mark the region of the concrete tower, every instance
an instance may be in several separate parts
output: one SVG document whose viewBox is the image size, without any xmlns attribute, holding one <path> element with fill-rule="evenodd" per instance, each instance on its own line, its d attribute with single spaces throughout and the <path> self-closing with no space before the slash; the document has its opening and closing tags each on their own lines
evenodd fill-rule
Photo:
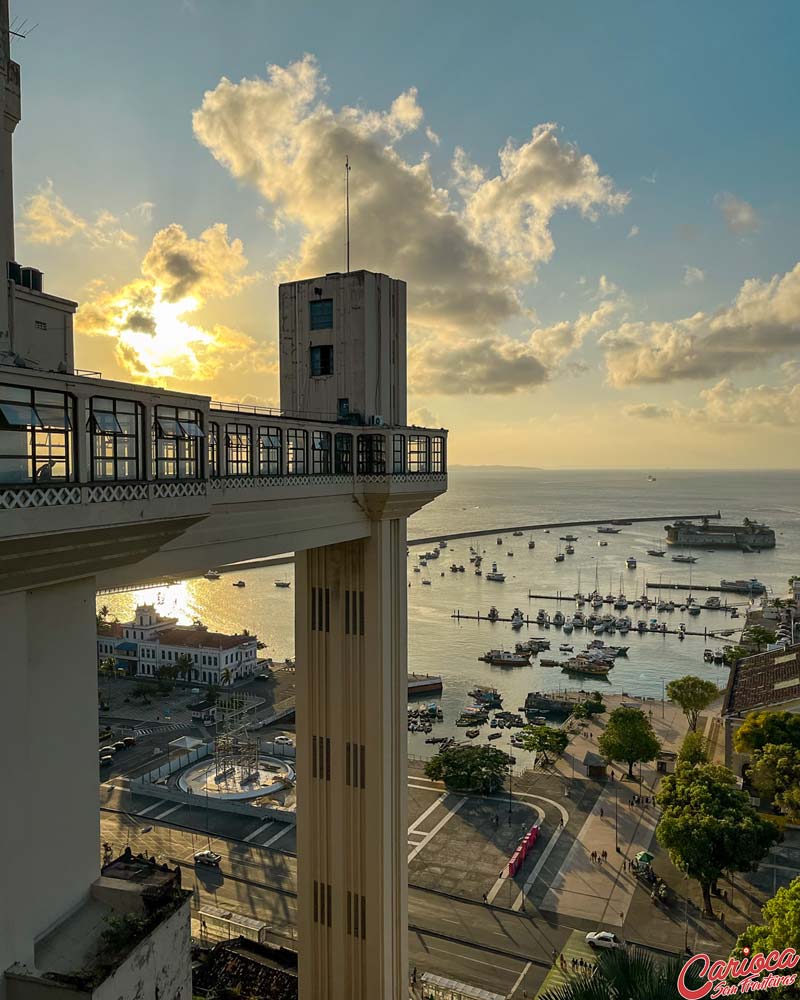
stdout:
<svg viewBox="0 0 800 1000">
<path fill-rule="evenodd" d="M 296 552 L 296 615 L 298 774 L 298 858 L 300 987 L 303 1000 L 399 1000 L 407 995 L 407 877 L 406 728 L 403 724 L 407 693 L 406 517 L 421 504 L 413 494 L 387 496 L 365 506 L 371 521 L 368 538 Z M 290 283 L 280 288 L 281 403 L 283 408 L 309 416 L 335 413 L 341 422 L 406 424 L 405 283 L 380 274 L 361 271 Z"/>
<path fill-rule="evenodd" d="M 9 5 L 8 0 L 0 0 L 0 109 L 2 116 L 0 131 L 0 255 L 4 290 L 6 286 L 6 262 L 14 260 L 14 227 L 12 161 L 12 135 L 21 117 L 20 66 L 10 58 Z M 9 296 L 4 294 L 0 296 L 0 350 L 7 349 L 4 345 L 9 336 Z"/>
</svg>

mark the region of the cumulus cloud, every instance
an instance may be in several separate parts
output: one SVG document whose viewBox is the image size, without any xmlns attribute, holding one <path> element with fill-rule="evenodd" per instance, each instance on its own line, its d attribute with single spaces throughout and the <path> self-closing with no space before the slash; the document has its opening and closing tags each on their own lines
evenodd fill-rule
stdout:
<svg viewBox="0 0 800 1000">
<path fill-rule="evenodd" d="M 31 244 L 59 245 L 79 238 L 94 248 L 125 247 L 136 241 L 135 237 L 121 226 L 119 219 L 108 211 L 100 211 L 93 220 L 86 219 L 70 209 L 55 191 L 52 180 L 48 179 L 40 189 L 24 201 L 19 226 L 21 236 Z"/>
<path fill-rule="evenodd" d="M 352 265 L 387 272 L 408 281 L 412 379 L 438 393 L 512 391 L 544 382 L 548 374 L 534 342 L 504 335 L 503 323 L 529 317 L 521 301 L 521 285 L 535 279 L 537 266 L 554 254 L 550 222 L 558 210 L 573 209 L 593 220 L 601 210 L 620 211 L 628 200 L 590 157 L 560 137 L 554 124 L 539 125 L 521 145 L 508 142 L 499 153 L 499 169 L 494 174 L 473 163 L 464 151 L 457 148 L 453 162 L 454 185 L 451 190 L 435 184 L 427 157 L 413 163 L 397 149 L 402 137 L 424 128 L 429 141 L 437 143 L 413 87 L 396 99 L 388 111 L 332 107 L 326 97 L 327 85 L 314 58 L 308 56 L 288 66 L 268 66 L 266 77 L 232 82 L 224 78 L 203 99 L 192 120 L 196 137 L 233 176 L 255 187 L 281 223 L 299 226 L 302 236 L 296 253 L 279 264 L 278 275 L 283 281 L 342 268 L 342 173 L 345 154 L 350 158 Z"/>
<path fill-rule="evenodd" d="M 233 295 L 258 276 L 246 273 L 247 263 L 240 240 L 229 240 L 226 226 L 217 223 L 192 240 L 178 224 L 157 232 L 141 264 L 141 277 L 113 290 L 95 284 L 91 298 L 79 307 L 76 317 L 76 332 L 89 336 L 114 338 L 116 359 L 134 379 L 210 380 L 225 372 L 276 372 L 277 366 L 274 348 L 268 348 L 247 335 L 224 324 L 201 325 L 196 316 L 206 303 Z"/>
<path fill-rule="evenodd" d="M 698 283 L 702 283 L 705 279 L 706 275 L 702 269 L 695 266 L 685 265 L 682 281 L 684 285 L 690 286 Z"/>
<path fill-rule="evenodd" d="M 661 383 L 721 376 L 735 370 L 751 368 L 796 351 L 800 342 L 800 262 L 792 270 L 765 281 L 750 279 L 744 282 L 732 304 L 712 314 L 702 312 L 671 322 L 626 322 L 604 334 L 597 342 L 604 351 L 609 380 L 616 386 L 644 383 Z"/>
<path fill-rule="evenodd" d="M 636 225 L 631 226 L 627 236 L 629 239 L 637 237 L 640 233 L 640 226 Z"/>
<path fill-rule="evenodd" d="M 780 385 L 764 384 L 739 388 L 728 378 L 723 378 L 714 386 L 700 392 L 703 403 L 702 415 L 705 419 L 716 424 L 800 426 L 800 386 L 797 382 Z"/>
<path fill-rule="evenodd" d="M 673 410 L 668 408 L 646 403 L 633 404 L 623 407 L 623 414 L 627 417 L 637 419 L 655 420 L 671 418 L 673 415 Z"/>
<path fill-rule="evenodd" d="M 738 235 L 743 235 L 753 232 L 758 229 L 760 224 L 758 216 L 752 205 L 729 192 L 722 192 L 716 196 L 715 201 L 724 218 L 726 224 L 731 232 Z"/>
</svg>

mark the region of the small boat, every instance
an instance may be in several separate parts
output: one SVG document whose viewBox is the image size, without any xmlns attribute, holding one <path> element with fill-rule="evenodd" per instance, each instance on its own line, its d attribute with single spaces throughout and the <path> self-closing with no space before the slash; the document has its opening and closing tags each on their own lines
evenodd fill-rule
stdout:
<svg viewBox="0 0 800 1000">
<path fill-rule="evenodd" d="M 508 551 L 507 554 L 508 557 L 512 557 L 514 556 L 514 552 L 512 551 Z"/>
<path fill-rule="evenodd" d="M 568 643 L 564 643 L 559 646 L 559 652 L 574 652 L 574 646 Z"/>
<path fill-rule="evenodd" d="M 513 536 L 516 537 L 522 537 L 523 533 L 521 530 L 517 530 L 513 532 Z"/>
<path fill-rule="evenodd" d="M 565 553 L 569 555 L 574 554 L 575 550 L 574 546 L 570 543 L 568 543 L 565 548 Z"/>
<path fill-rule="evenodd" d="M 563 627 L 565 620 L 563 613 L 560 611 L 556 611 L 552 617 L 552 621 L 553 625 L 557 627 Z"/>
<path fill-rule="evenodd" d="M 421 571 L 419 566 L 414 566 L 413 568 L 413 572 L 416 573 L 420 573 Z"/>
<path fill-rule="evenodd" d="M 666 555 L 666 550 L 659 548 L 651 548 L 647 550 L 647 554 L 656 557 L 662 557 Z"/>
<path fill-rule="evenodd" d="M 290 581 L 285 581 L 279 580 L 275 582 L 275 587 L 285 589 L 290 588 L 291 584 Z"/>
<path fill-rule="evenodd" d="M 528 542 L 528 549 L 531 550 L 535 548 L 535 541 L 532 537 Z"/>
<path fill-rule="evenodd" d="M 620 532 L 622 528 L 617 528 L 609 526 L 597 526 L 597 532 L 603 534 L 616 534 Z"/>
<path fill-rule="evenodd" d="M 498 609 L 493 605 L 489 610 L 487 614 L 488 620 L 494 622 L 498 620 L 500 616 Z"/>
<path fill-rule="evenodd" d="M 703 653 L 703 658 L 705 662 L 710 663 L 713 661 L 713 652 L 710 648 L 706 648 Z"/>
<path fill-rule="evenodd" d="M 423 579 L 422 581 L 422 585 L 429 586 L 431 586 L 431 580 L 429 579 Z"/>
<path fill-rule="evenodd" d="M 498 537 L 496 540 L 497 545 L 501 545 L 503 544 L 503 540 L 502 537 Z"/>
<path fill-rule="evenodd" d="M 627 557 L 626 561 L 626 565 L 628 569 L 637 569 L 637 561 L 635 557 L 631 555 L 631 556 Z"/>
<path fill-rule="evenodd" d="M 497 569 L 497 564 L 493 562 L 491 572 L 487 573 L 485 578 L 489 581 L 496 582 L 505 582 L 505 574 Z"/>
<path fill-rule="evenodd" d="M 466 736 L 471 739 L 476 738 L 479 734 L 479 730 L 475 729 L 468 729 L 466 732 Z"/>
<path fill-rule="evenodd" d="M 565 554 L 559 550 L 554 557 L 554 562 L 563 562 L 565 559 Z"/>
<path fill-rule="evenodd" d="M 702 610 L 700 606 L 695 604 L 687 605 L 687 610 L 689 615 L 695 616 L 699 615 Z"/>
<path fill-rule="evenodd" d="M 647 478 L 648 482 L 656 482 L 656 477 L 651 474 L 648 474 Z"/>
<path fill-rule="evenodd" d="M 204 578 L 208 580 L 216 580 L 220 579 L 221 574 L 217 571 L 213 569 L 209 569 L 204 575 Z"/>
<path fill-rule="evenodd" d="M 691 555 L 683 554 L 680 554 L 672 556 L 672 561 L 676 563 L 687 564 L 693 564 L 698 561 L 698 557 Z"/>
<path fill-rule="evenodd" d="M 240 580 L 233 582 L 232 586 L 239 588 L 244 588 L 246 585 L 245 581 L 241 580 Z"/>
<path fill-rule="evenodd" d="M 563 625 L 563 632 L 566 634 L 570 634 L 573 630 L 574 627 L 571 621 L 565 621 Z"/>
<path fill-rule="evenodd" d="M 559 537 L 562 541 L 573 542 L 578 540 L 578 536 L 571 534 L 567 534 Z"/>
<path fill-rule="evenodd" d="M 598 546 L 601 547 L 606 547 L 608 546 L 608 542 L 604 540 L 600 540 L 599 542 L 598 540 Z"/>
</svg>

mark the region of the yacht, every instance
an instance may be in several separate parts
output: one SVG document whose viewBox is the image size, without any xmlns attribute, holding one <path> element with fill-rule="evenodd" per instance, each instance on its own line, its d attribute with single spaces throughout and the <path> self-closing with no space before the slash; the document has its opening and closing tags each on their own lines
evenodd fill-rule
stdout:
<svg viewBox="0 0 800 1000">
<path fill-rule="evenodd" d="M 524 623 L 524 616 L 519 608 L 515 608 L 512 613 L 511 618 L 511 624 L 513 629 L 520 629 Z"/>
<path fill-rule="evenodd" d="M 554 558 L 555 563 L 556 562 L 563 562 L 565 559 L 565 555 L 561 552 L 557 552 L 557 553 Z"/>
<path fill-rule="evenodd" d="M 647 554 L 656 557 L 662 557 L 666 555 L 666 550 L 662 548 L 657 547 L 647 549 Z"/>
<path fill-rule="evenodd" d="M 204 575 L 204 578 L 208 580 L 216 580 L 220 579 L 221 574 L 217 571 L 213 569 L 209 569 Z"/>
<path fill-rule="evenodd" d="M 618 610 L 625 610 L 628 606 L 628 602 L 624 594 L 620 594 L 617 598 L 613 603 L 613 607 Z"/>
<path fill-rule="evenodd" d="M 535 548 L 535 540 L 531 537 L 528 542 L 528 549 L 531 550 Z"/>
<path fill-rule="evenodd" d="M 682 554 L 679 554 L 672 556 L 672 561 L 677 563 L 688 564 L 693 564 L 698 561 L 698 557 L 692 555 Z"/>
<path fill-rule="evenodd" d="M 567 534 L 559 537 L 562 540 L 568 542 L 573 542 L 578 540 L 578 536 L 571 534 Z"/>
<path fill-rule="evenodd" d="M 521 530 L 517 530 L 512 533 L 514 537 L 522 537 L 523 533 Z"/>
<path fill-rule="evenodd" d="M 529 665 L 530 661 L 530 654 L 517 653 L 513 653 L 509 651 L 493 649 L 477 659 L 495 666 L 508 666 L 512 667 Z"/>
<path fill-rule="evenodd" d="M 278 588 L 286 589 L 291 586 L 290 581 L 277 580 L 274 585 Z"/>
<path fill-rule="evenodd" d="M 563 625 L 563 630 L 564 634 L 568 634 L 572 633 L 574 627 L 572 621 L 565 621 Z"/>
<path fill-rule="evenodd" d="M 575 550 L 574 545 L 573 547 L 572 543 L 568 543 L 565 548 L 565 553 L 570 555 L 574 554 Z"/>
<path fill-rule="evenodd" d="M 543 609 L 539 609 L 536 616 L 536 624 L 542 625 L 546 623 L 548 619 L 547 612 Z"/>
<path fill-rule="evenodd" d="M 491 622 L 497 621 L 500 617 L 498 609 L 493 605 L 489 610 L 487 617 Z"/>
<path fill-rule="evenodd" d="M 492 563 L 492 570 L 485 575 L 486 580 L 494 582 L 505 582 L 505 574 L 497 570 L 497 563 Z"/>
<path fill-rule="evenodd" d="M 552 622 L 554 626 L 559 627 L 563 627 L 565 619 L 563 613 L 560 611 L 556 611 L 552 618 Z"/>
<path fill-rule="evenodd" d="M 629 556 L 626 560 L 626 565 L 629 570 L 637 568 L 637 559 L 633 556 Z"/>
<path fill-rule="evenodd" d="M 232 586 L 239 588 L 244 588 L 246 585 L 245 581 L 241 580 L 240 580 L 233 582 Z"/>
<path fill-rule="evenodd" d="M 620 532 L 622 528 L 617 528 L 609 526 L 597 526 L 597 532 L 603 534 L 616 534 Z"/>
<path fill-rule="evenodd" d="M 687 610 L 689 615 L 696 616 L 700 614 L 702 610 L 700 606 L 695 604 L 687 605 Z"/>
</svg>

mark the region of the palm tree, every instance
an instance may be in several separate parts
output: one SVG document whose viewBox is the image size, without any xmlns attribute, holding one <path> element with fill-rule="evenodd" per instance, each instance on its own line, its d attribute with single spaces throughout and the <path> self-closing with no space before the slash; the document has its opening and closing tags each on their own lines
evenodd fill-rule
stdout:
<svg viewBox="0 0 800 1000">
<path fill-rule="evenodd" d="M 683 964 L 682 958 L 672 958 L 661 962 L 644 950 L 636 947 L 616 949 L 597 952 L 595 969 L 588 972 L 581 972 L 569 977 L 567 983 L 541 994 L 540 1000 L 675 1000 L 678 974 Z M 691 969 L 686 978 L 687 985 L 695 989 L 700 982 L 691 980 Z"/>
<path fill-rule="evenodd" d="M 221 673 L 221 680 L 224 685 L 229 685 L 232 681 L 232 674 L 229 668 L 225 667 Z"/>
<path fill-rule="evenodd" d="M 182 654 L 177 658 L 176 665 L 177 671 L 179 676 L 183 676 L 186 682 L 190 681 L 193 664 L 191 659 L 188 654 Z"/>
<path fill-rule="evenodd" d="M 107 605 L 104 604 L 99 610 L 99 614 L 100 618 L 104 621 L 109 616 L 110 610 Z"/>
</svg>

